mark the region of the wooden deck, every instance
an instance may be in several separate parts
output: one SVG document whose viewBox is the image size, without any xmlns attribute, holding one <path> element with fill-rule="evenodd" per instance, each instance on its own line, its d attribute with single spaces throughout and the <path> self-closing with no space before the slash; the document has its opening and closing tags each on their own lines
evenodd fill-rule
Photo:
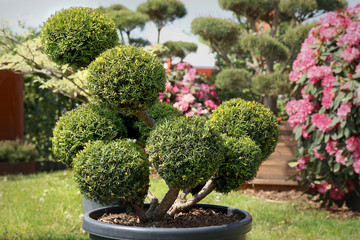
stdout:
<svg viewBox="0 0 360 240">
<path fill-rule="evenodd" d="M 287 180 L 289 177 L 295 173 L 295 169 L 288 166 L 288 163 L 295 158 L 294 153 L 294 147 L 296 146 L 296 142 L 293 137 L 292 132 L 292 128 L 288 126 L 287 122 L 281 122 L 279 125 L 279 138 L 278 143 L 274 151 L 268 159 L 263 162 L 261 166 L 255 179 L 247 184 L 242 186 L 242 188 L 250 188 L 272 190 L 283 190 L 300 189 L 295 181 Z"/>
</svg>

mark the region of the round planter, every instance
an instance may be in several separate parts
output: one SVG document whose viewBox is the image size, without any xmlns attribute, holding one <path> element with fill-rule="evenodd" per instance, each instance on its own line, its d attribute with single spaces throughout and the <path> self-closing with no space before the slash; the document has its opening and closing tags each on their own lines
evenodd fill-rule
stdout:
<svg viewBox="0 0 360 240">
<path fill-rule="evenodd" d="M 109 205 L 105 205 L 101 204 L 100 203 L 90 199 L 85 198 L 83 194 L 82 197 L 83 212 L 84 214 L 95 209 L 103 208 L 108 207 L 118 206 L 119 204 L 117 202 L 113 202 L 113 203 Z"/>
<path fill-rule="evenodd" d="M 246 238 L 246 234 L 252 229 L 252 217 L 248 212 L 238 209 L 224 206 L 203 204 L 197 204 L 193 207 L 198 207 L 209 208 L 223 212 L 229 215 L 238 214 L 244 218 L 240 221 L 225 225 L 208 227 L 186 228 L 156 228 L 134 227 L 103 223 L 95 220 L 106 212 L 109 213 L 117 213 L 124 212 L 125 209 L 120 207 L 110 207 L 97 209 L 89 212 L 84 215 L 82 228 L 90 234 L 90 240 L 103 240 L 107 239 L 126 240 L 189 240 L 193 239 L 200 240 L 242 240 Z"/>
</svg>

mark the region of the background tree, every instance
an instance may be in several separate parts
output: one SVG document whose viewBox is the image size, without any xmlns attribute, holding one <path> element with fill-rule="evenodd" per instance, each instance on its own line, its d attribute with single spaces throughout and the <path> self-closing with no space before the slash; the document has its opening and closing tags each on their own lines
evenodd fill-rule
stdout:
<svg viewBox="0 0 360 240">
<path fill-rule="evenodd" d="M 238 67 L 242 68 L 251 74 L 251 78 L 245 79 L 241 76 L 227 80 L 229 86 L 243 85 L 242 84 L 230 82 L 243 80 L 251 82 L 252 91 L 262 96 L 264 104 L 277 114 L 277 101 L 278 95 L 288 93 L 290 89 L 286 83 L 286 74 L 290 72 L 290 67 L 300 49 L 300 43 L 304 41 L 308 32 L 314 24 L 303 23 L 310 18 L 318 16 L 325 12 L 345 7 L 347 2 L 343 0 L 332 0 L 328 1 L 320 0 L 315 1 L 299 0 L 219 0 L 219 6 L 234 13 L 237 22 L 221 19 L 209 17 L 200 17 L 193 20 L 192 25 L 192 32 L 199 35 L 209 42 L 211 49 L 218 54 L 219 58 L 225 62 L 227 67 L 233 68 Z M 234 63 L 240 59 L 245 62 L 245 66 L 239 66 Z M 219 76 L 217 85 L 226 87 L 223 83 L 223 78 Z"/>
<path fill-rule="evenodd" d="M 142 45 L 147 45 L 148 42 L 141 39 L 134 39 L 130 37 L 131 31 L 138 27 L 142 30 L 149 19 L 147 15 L 139 12 L 135 12 L 131 10 L 120 4 L 115 4 L 107 8 L 99 7 L 98 9 L 110 17 L 115 23 L 120 32 L 123 42 L 125 42 L 123 36 L 123 32 L 126 33 L 128 42 L 129 44 Z"/>
<path fill-rule="evenodd" d="M 164 43 L 164 46 L 168 48 L 169 49 L 169 53 L 168 57 L 178 57 L 180 58 L 180 62 L 183 62 L 183 60 L 189 53 L 196 52 L 197 50 L 197 44 L 191 42 L 177 41 L 168 41 Z"/>
<path fill-rule="evenodd" d="M 148 1 L 138 6 L 137 11 L 138 12 L 145 14 L 149 16 L 150 20 L 154 22 L 158 30 L 157 44 L 160 42 L 160 34 L 161 30 L 167 23 L 172 22 L 178 18 L 181 18 L 185 16 L 187 12 L 185 7 L 183 3 L 177 0 L 148 0 Z"/>
</svg>

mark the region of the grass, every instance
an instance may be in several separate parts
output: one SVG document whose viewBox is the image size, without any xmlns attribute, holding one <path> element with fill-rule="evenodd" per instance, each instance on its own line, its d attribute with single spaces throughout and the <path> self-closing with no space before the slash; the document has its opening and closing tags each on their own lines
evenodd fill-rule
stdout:
<svg viewBox="0 0 360 240">
<path fill-rule="evenodd" d="M 81 230 L 82 216 L 81 196 L 74 182 L 70 171 L 58 171 L 50 174 L 44 173 L 27 176 L 10 176 L 0 177 L 0 239 L 88 239 L 88 235 Z M 277 240 L 286 239 L 305 240 L 328 240 L 332 239 L 341 240 L 356 239 L 360 238 L 359 218 L 349 219 L 329 218 L 329 213 L 323 210 L 312 208 L 303 211 L 305 205 L 309 207 L 309 203 L 297 202 L 278 203 L 255 199 L 237 192 L 226 195 L 214 193 L 207 197 L 203 202 L 240 208 L 250 212 L 253 218 L 253 229 L 249 234 L 249 239 L 254 240 L 272 239 Z M 159 197 L 165 194 L 166 188 L 163 181 L 154 179 L 150 190 Z"/>
</svg>

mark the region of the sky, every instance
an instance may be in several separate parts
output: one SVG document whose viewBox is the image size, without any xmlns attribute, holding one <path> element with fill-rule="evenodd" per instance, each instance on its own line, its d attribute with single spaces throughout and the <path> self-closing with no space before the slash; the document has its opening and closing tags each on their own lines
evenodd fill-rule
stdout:
<svg viewBox="0 0 360 240">
<path fill-rule="evenodd" d="M 121 4 L 132 10 L 136 10 L 136 7 L 147 0 L 0 0 L 0 19 L 4 19 L 9 22 L 12 29 L 19 32 L 18 21 L 23 22 L 26 27 L 39 27 L 50 16 L 56 12 L 64 8 L 68 8 L 72 6 L 80 6 L 96 8 L 100 6 L 107 7 L 114 4 Z M 233 18 L 231 12 L 221 9 L 218 4 L 218 0 L 180 0 L 184 3 L 187 10 L 187 14 L 184 18 L 176 20 L 162 29 L 160 42 L 164 42 L 169 40 L 176 41 L 186 41 L 198 43 L 198 50 L 196 54 L 190 54 L 185 60 L 196 66 L 200 66 L 209 67 L 214 65 L 215 59 L 215 55 L 210 53 L 208 47 L 198 41 L 198 36 L 191 34 L 191 22 L 194 18 L 202 16 L 211 16 L 221 18 Z M 152 43 L 156 43 L 157 35 L 157 31 L 155 25 L 149 21 L 146 25 L 143 31 L 132 32 L 132 37 L 143 37 L 147 39 Z M 360 2 L 360 0 L 349 0 L 347 5 L 353 6 Z"/>
</svg>

